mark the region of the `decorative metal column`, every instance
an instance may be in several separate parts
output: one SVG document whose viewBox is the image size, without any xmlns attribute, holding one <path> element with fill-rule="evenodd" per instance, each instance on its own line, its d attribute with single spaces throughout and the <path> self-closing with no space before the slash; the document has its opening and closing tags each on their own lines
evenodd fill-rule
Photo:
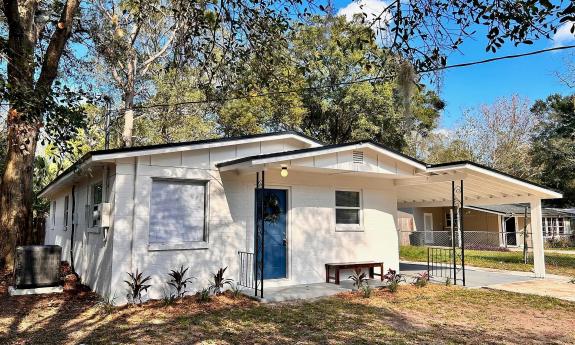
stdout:
<svg viewBox="0 0 575 345">
<path fill-rule="evenodd" d="M 464 224 L 464 191 L 463 180 L 460 180 L 460 214 L 459 227 L 461 239 L 461 258 L 462 274 L 462 278 L 463 286 L 467 285 L 466 284 L 465 271 L 465 247 Z"/>
<path fill-rule="evenodd" d="M 465 285 L 465 244 L 463 223 L 464 213 L 464 193 L 463 180 L 460 180 L 459 185 L 456 185 L 455 181 L 452 181 L 452 203 L 451 207 L 452 219 L 451 225 L 452 237 L 453 272 L 454 284 L 457 285 L 457 260 L 458 254 L 457 249 L 458 245 L 461 249 L 461 259 L 462 281 L 464 287 Z M 457 239 L 459 243 L 455 244 Z M 456 213 L 459 216 L 455 216 Z"/>
<path fill-rule="evenodd" d="M 255 217 L 255 247 L 254 254 L 255 252 L 254 289 L 254 295 L 258 297 L 258 290 L 262 299 L 263 297 L 263 286 L 264 264 L 264 235 L 265 231 L 264 212 L 264 202 L 265 180 L 265 171 L 256 173 L 256 184 Z"/>
<path fill-rule="evenodd" d="M 456 205 L 458 200 L 456 198 L 456 190 L 455 181 L 452 181 L 451 188 L 452 186 L 452 191 L 451 220 L 451 242 L 452 246 L 453 276 L 453 284 L 457 286 L 457 257 L 456 240 L 457 242 L 456 235 L 456 228 L 458 228 L 458 217 L 454 216 L 457 214 L 457 207 Z"/>
</svg>

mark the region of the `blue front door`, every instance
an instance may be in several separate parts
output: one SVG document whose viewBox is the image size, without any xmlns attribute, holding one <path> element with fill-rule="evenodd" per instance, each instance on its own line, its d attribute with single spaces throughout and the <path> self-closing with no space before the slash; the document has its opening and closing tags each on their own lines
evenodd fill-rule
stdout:
<svg viewBox="0 0 575 345">
<path fill-rule="evenodd" d="M 286 278 L 287 239 L 286 235 L 287 223 L 287 191 L 280 189 L 265 189 L 264 194 L 264 249 L 264 279 L 271 279 Z"/>
</svg>

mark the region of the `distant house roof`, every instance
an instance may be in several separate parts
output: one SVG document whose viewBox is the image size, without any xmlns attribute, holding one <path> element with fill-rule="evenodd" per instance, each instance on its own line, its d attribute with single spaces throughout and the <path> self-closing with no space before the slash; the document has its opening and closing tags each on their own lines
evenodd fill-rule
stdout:
<svg viewBox="0 0 575 345">
<path fill-rule="evenodd" d="M 529 204 L 509 204 L 505 205 L 500 205 L 478 206 L 470 206 L 465 208 L 474 209 L 480 211 L 495 213 L 502 215 L 511 216 L 518 215 L 522 215 L 526 212 L 530 215 L 530 208 Z M 542 209 L 543 216 L 552 217 L 560 217 L 575 218 L 575 209 L 546 208 Z"/>
</svg>

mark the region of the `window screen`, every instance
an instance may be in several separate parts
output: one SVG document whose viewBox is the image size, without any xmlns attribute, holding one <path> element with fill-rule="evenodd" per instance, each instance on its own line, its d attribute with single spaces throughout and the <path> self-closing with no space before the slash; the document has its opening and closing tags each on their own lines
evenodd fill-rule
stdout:
<svg viewBox="0 0 575 345">
<path fill-rule="evenodd" d="M 67 229 L 69 225 L 69 196 L 65 196 L 64 203 L 64 230 L 68 230 Z"/>
<path fill-rule="evenodd" d="M 155 180 L 152 185 L 152 189 L 150 205 L 149 240 L 150 243 L 177 243 L 201 241 L 206 241 L 205 227 L 206 221 L 206 183 L 193 181 L 179 181 Z"/>
<path fill-rule="evenodd" d="M 56 220 L 56 201 L 52 201 L 51 214 L 51 218 L 52 228 L 55 228 Z"/>
<path fill-rule="evenodd" d="M 96 205 L 102 203 L 103 197 L 102 199 L 103 191 L 103 186 L 101 182 L 100 182 L 92 185 L 92 205 Z"/>
<path fill-rule="evenodd" d="M 360 193 L 355 191 L 336 191 L 335 197 L 336 201 L 336 224 L 360 225 Z"/>
</svg>

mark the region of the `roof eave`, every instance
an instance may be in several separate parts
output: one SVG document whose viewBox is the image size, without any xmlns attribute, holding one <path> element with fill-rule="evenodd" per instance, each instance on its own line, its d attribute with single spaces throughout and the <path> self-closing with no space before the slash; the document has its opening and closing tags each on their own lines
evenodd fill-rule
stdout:
<svg viewBox="0 0 575 345">
<path fill-rule="evenodd" d="M 449 163 L 434 165 L 427 167 L 427 172 L 438 172 L 459 169 L 468 169 L 472 171 L 482 173 L 487 175 L 494 176 L 515 184 L 532 189 L 536 192 L 542 194 L 548 199 L 559 199 L 563 197 L 562 193 L 558 192 L 523 179 L 517 178 L 499 171 L 470 162 L 455 162 L 451 164 Z"/>
</svg>

